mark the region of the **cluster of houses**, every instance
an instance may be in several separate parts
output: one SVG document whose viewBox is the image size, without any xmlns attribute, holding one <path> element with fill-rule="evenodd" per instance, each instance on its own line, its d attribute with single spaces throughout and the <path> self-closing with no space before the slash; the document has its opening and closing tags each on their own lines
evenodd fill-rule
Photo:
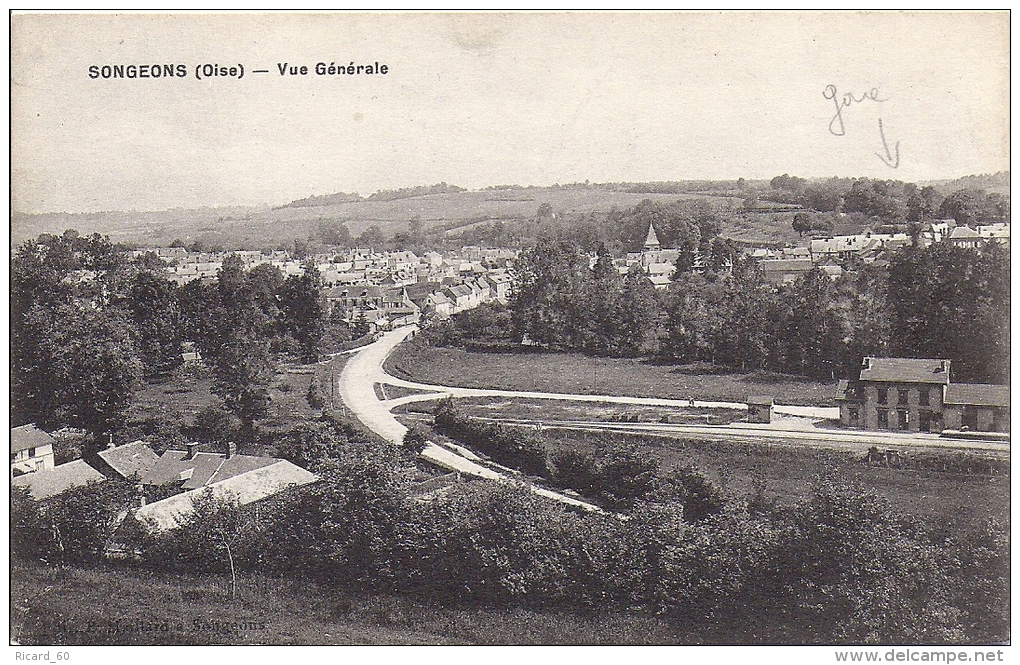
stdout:
<svg viewBox="0 0 1020 665">
<path fill-rule="evenodd" d="M 767 280 L 776 285 L 792 282 L 817 266 L 834 279 L 843 273 L 845 262 L 853 260 L 866 264 L 887 265 L 892 255 L 901 248 L 912 243 L 911 237 L 904 233 L 883 234 L 867 232 L 860 234 L 811 239 L 807 246 L 778 249 L 753 249 L 749 255 L 759 260 Z M 920 233 L 917 241 L 923 248 L 935 243 L 947 243 L 955 247 L 966 248 L 980 248 L 990 243 L 999 243 L 1009 248 L 1010 226 L 1007 221 L 973 228 L 965 225 L 957 226 L 954 220 L 938 220 L 925 226 Z"/>
<path fill-rule="evenodd" d="M 766 281 L 776 285 L 791 283 L 817 267 L 832 279 L 842 276 L 848 261 L 887 266 L 893 254 L 914 241 L 905 233 L 886 234 L 866 232 L 861 234 L 811 239 L 806 246 L 775 248 L 751 248 L 746 251 L 746 255 L 760 262 Z M 1009 222 L 1003 222 L 972 228 L 965 225 L 957 226 L 953 220 L 939 220 L 925 226 L 917 239 L 922 247 L 944 242 L 960 248 L 981 248 L 993 242 L 1009 247 Z M 654 226 L 650 225 L 642 251 L 630 253 L 614 262 L 621 276 L 638 265 L 657 289 L 663 289 L 670 285 L 680 250 L 661 248 Z M 695 251 L 694 261 L 695 269 L 700 268 L 701 258 Z"/>
<path fill-rule="evenodd" d="M 360 249 L 311 257 L 322 277 L 330 316 L 353 324 L 358 320 L 366 322 L 369 333 L 415 323 L 426 313 L 443 318 L 494 300 L 506 304 L 509 298 L 511 279 L 508 269 L 518 255 L 517 250 L 465 246 L 459 252 L 445 256 L 432 250 L 420 257 L 410 251 L 382 252 Z M 199 279 L 214 280 L 228 253 L 193 253 L 179 247 L 140 250 L 135 254 L 154 253 L 167 264 L 167 277 L 180 284 Z M 231 251 L 241 260 L 247 270 L 264 263 L 276 267 L 285 277 L 302 274 L 306 261 L 293 260 L 284 252 Z"/>
<path fill-rule="evenodd" d="M 34 425 L 24 425 L 11 429 L 12 450 L 11 483 L 13 487 L 25 489 L 33 499 L 43 504 L 67 491 L 93 483 L 103 483 L 115 478 L 135 483 L 138 498 L 136 506 L 120 514 L 118 521 L 132 532 L 156 533 L 172 529 L 193 510 L 194 500 L 203 492 L 211 492 L 213 497 L 234 502 L 243 507 L 316 482 L 317 476 L 285 459 L 237 454 L 234 444 L 226 444 L 221 452 L 204 452 L 198 443 L 188 444 L 185 450 L 169 450 L 158 456 L 144 440 L 109 447 L 91 456 L 58 465 L 53 465 L 53 437 Z M 150 496 L 166 497 L 150 502 L 145 499 Z"/>
<path fill-rule="evenodd" d="M 504 270 L 517 256 L 517 250 L 466 246 L 458 252 L 445 256 L 432 250 L 420 257 L 410 251 L 379 252 L 357 248 L 326 254 L 319 254 L 303 260 L 293 259 L 285 250 L 266 253 L 255 251 L 211 252 L 189 252 L 182 247 L 157 248 L 134 251 L 135 256 L 153 252 L 167 264 L 167 274 L 171 280 L 181 284 L 198 279 L 215 279 L 226 257 L 231 254 L 239 258 L 247 269 L 266 264 L 276 267 L 285 277 L 302 273 L 306 262 L 310 260 L 318 269 L 327 287 L 364 285 L 397 286 L 427 281 L 441 281 L 488 274 L 494 271 Z"/>
<path fill-rule="evenodd" d="M 351 324 L 361 320 L 368 324 L 370 332 L 418 323 L 424 314 L 445 318 L 465 310 L 490 302 L 508 303 L 511 279 L 504 269 L 483 275 L 445 278 L 441 281 L 427 281 L 395 286 L 358 285 L 338 286 L 327 289 L 325 295 L 330 316 L 344 320 Z"/>
<path fill-rule="evenodd" d="M 945 430 L 1009 433 L 1009 385 L 954 383 L 950 382 L 950 359 L 881 358 L 865 357 L 857 380 L 843 380 L 838 383 L 835 399 L 839 407 L 841 424 L 846 427 L 870 430 L 894 430 L 918 432 L 941 432 Z"/>
</svg>

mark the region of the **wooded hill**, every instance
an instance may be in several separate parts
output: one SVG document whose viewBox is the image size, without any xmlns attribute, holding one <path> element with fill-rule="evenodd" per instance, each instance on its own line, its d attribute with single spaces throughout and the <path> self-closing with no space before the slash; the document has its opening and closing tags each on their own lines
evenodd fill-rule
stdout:
<svg viewBox="0 0 1020 665">
<path fill-rule="evenodd" d="M 750 243 L 796 243 L 800 237 L 791 226 L 796 213 L 817 215 L 820 227 L 835 233 L 852 233 L 885 224 L 909 223 L 912 214 L 935 215 L 946 198 L 980 212 L 1008 213 L 1009 172 L 968 176 L 952 181 L 913 183 L 846 178 L 808 179 L 785 175 L 766 180 L 674 181 L 635 183 L 580 183 L 546 186 L 498 185 L 472 192 L 448 183 L 379 191 L 367 197 L 344 192 L 303 198 L 281 206 L 223 207 L 124 212 L 13 214 L 11 236 L 14 246 L 45 233 L 58 234 L 71 227 L 83 234 L 100 233 L 115 242 L 144 247 L 180 244 L 211 250 L 254 249 L 294 249 L 296 240 L 311 249 L 345 240 L 412 249 L 425 231 L 432 248 L 467 244 L 530 243 L 540 234 L 536 221 L 553 226 L 591 216 L 610 223 L 618 213 L 646 200 L 666 205 L 680 200 L 707 203 L 718 217 L 722 237 Z"/>
</svg>

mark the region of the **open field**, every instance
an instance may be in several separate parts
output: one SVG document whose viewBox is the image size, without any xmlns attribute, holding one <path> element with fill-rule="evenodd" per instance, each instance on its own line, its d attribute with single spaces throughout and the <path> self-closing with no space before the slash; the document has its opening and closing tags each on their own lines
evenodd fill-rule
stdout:
<svg viewBox="0 0 1020 665">
<path fill-rule="evenodd" d="M 657 365 L 638 359 L 592 358 L 577 354 L 551 353 L 493 353 L 471 352 L 453 348 L 435 348 L 413 343 L 405 343 L 398 347 L 385 364 L 387 371 L 396 377 L 425 383 L 475 388 L 646 397 L 744 402 L 749 395 L 772 395 L 780 404 L 832 406 L 836 383 L 780 375 L 756 373 L 704 373 L 705 367 Z"/>
<path fill-rule="evenodd" d="M 11 571 L 11 636 L 22 645 L 136 645 L 275 644 L 279 645 L 540 644 L 682 644 L 682 637 L 659 619 L 638 614 L 614 614 L 597 617 L 563 613 L 443 607 L 429 600 L 347 592 L 299 579 L 275 579 L 241 576 L 237 601 L 229 598 L 229 576 L 165 574 L 124 567 L 59 568 L 15 562 Z"/>
<path fill-rule="evenodd" d="M 746 212 L 729 216 L 722 226 L 722 236 L 741 242 L 752 244 L 806 246 L 809 238 L 794 231 L 792 224 L 796 211 L 785 212 Z M 868 226 L 862 221 L 855 221 L 849 217 L 834 225 L 833 235 L 862 233 Z"/>
<path fill-rule="evenodd" d="M 220 400 L 211 391 L 213 380 L 211 373 L 205 367 L 195 367 L 176 373 L 169 381 L 158 383 L 148 383 L 138 392 L 130 412 L 130 420 L 140 420 L 162 409 L 193 417 L 196 413 L 207 406 L 219 404 Z M 292 417 L 304 418 L 315 414 L 308 406 L 306 396 L 314 367 L 294 365 L 281 365 L 270 383 L 271 404 L 268 418 L 264 422 L 284 421 Z"/>
</svg>

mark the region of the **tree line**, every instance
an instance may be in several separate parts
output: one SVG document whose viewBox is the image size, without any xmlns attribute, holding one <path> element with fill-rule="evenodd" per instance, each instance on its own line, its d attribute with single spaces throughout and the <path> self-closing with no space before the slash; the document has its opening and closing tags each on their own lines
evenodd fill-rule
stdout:
<svg viewBox="0 0 1020 665">
<path fill-rule="evenodd" d="M 1009 219 L 1009 197 L 973 187 L 956 190 L 945 195 L 932 185 L 919 187 L 915 184 L 901 181 L 860 178 L 833 178 L 815 181 L 784 174 L 771 179 L 768 189 L 762 190 L 758 196 L 775 201 L 795 204 L 820 212 L 860 213 L 888 224 L 908 224 L 916 228 L 935 219 L 953 219 L 959 224 L 974 225 Z"/>
<path fill-rule="evenodd" d="M 141 537 L 141 565 L 164 570 L 230 572 L 235 589 L 249 573 L 312 579 L 349 589 L 412 595 L 448 607 L 527 608 L 588 613 L 616 611 L 653 613 L 685 631 L 692 643 L 985 643 L 1009 639 L 1009 531 L 989 522 L 963 537 L 903 519 L 870 490 L 820 478 L 810 497 L 792 506 L 778 506 L 756 495 L 725 495 L 702 477 L 678 477 L 669 491 L 652 491 L 631 502 L 623 514 L 578 511 L 535 495 L 522 485 L 476 481 L 453 485 L 432 501 L 415 495 L 416 475 L 405 452 L 392 445 L 365 442 L 331 419 L 302 425 L 295 438 L 322 481 L 302 491 L 283 495 L 252 510 L 205 494 L 196 502 L 195 511 L 167 533 Z M 84 564 L 97 560 L 126 501 L 112 486 L 90 485 L 40 507 L 17 491 L 12 497 L 12 556 Z"/>
<path fill-rule="evenodd" d="M 1009 374 L 1009 254 L 996 244 L 981 250 L 956 248 L 946 244 L 904 247 L 886 265 L 853 265 L 835 280 L 817 267 L 792 283 L 776 286 L 766 280 L 757 261 L 740 258 L 726 268 L 678 271 L 666 289 L 655 290 L 637 266 L 621 278 L 604 246 L 588 250 L 571 239 L 541 244 L 522 253 L 514 268 L 515 280 L 509 306 L 489 305 L 455 316 L 451 322 L 436 322 L 422 338 L 432 343 L 482 348 L 493 345 L 521 350 L 521 342 L 548 349 L 618 357 L 649 356 L 680 363 L 706 362 L 720 367 L 745 371 L 762 370 L 826 378 L 852 378 L 863 356 L 933 357 L 953 360 L 954 381 L 1008 383 Z"/>
<path fill-rule="evenodd" d="M 182 363 L 183 342 L 192 341 L 214 373 L 213 392 L 222 399 L 224 407 L 241 419 L 243 436 L 251 436 L 254 421 L 264 415 L 268 400 L 267 387 L 280 357 L 308 363 L 317 360 L 326 320 L 319 273 L 311 263 L 302 274 L 284 278 L 277 268 L 264 264 L 247 271 L 240 259 L 232 255 L 225 260 L 215 284 L 196 280 L 180 287 L 166 277 L 164 264 L 151 252 L 131 260 L 127 251 L 97 234 L 85 237 L 71 230 L 61 235 L 43 235 L 18 247 L 11 261 L 12 414 L 14 424 L 33 422 L 47 428 L 69 426 L 86 430 L 94 446 L 123 426 L 134 395 L 143 382 L 165 381 Z"/>
</svg>

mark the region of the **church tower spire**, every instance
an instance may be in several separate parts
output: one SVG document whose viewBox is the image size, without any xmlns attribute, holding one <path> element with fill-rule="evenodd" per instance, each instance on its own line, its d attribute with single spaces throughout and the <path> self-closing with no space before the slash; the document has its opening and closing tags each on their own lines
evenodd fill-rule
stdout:
<svg viewBox="0 0 1020 665">
<path fill-rule="evenodd" d="M 644 251 L 659 251 L 661 247 L 656 235 L 653 225 L 650 222 L 648 233 L 644 245 Z"/>
</svg>

